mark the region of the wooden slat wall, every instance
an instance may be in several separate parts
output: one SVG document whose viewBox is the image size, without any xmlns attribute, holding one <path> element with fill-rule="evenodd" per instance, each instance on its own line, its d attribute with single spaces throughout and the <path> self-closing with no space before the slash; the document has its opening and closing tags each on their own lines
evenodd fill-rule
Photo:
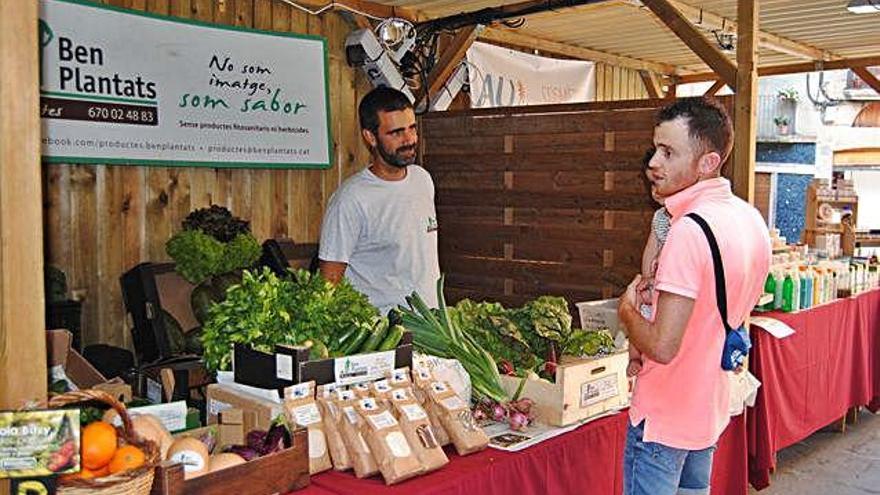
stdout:
<svg viewBox="0 0 880 495">
<path fill-rule="evenodd" d="M 317 242 L 324 205 L 341 181 L 368 161 L 368 152 L 361 143 L 356 116 L 357 101 L 371 88 L 365 78 L 346 65 L 342 43 L 352 27 L 338 14 L 326 13 L 319 17 L 310 16 L 278 0 L 111 0 L 112 5 L 210 22 L 270 30 L 321 35 L 328 37 L 333 147 L 332 169 L 324 170 L 239 170 L 186 167 L 137 167 L 94 165 L 43 165 L 45 261 L 66 271 L 70 289 L 83 300 L 83 342 L 87 344 L 99 342 L 131 347 L 118 280 L 122 273 L 139 262 L 168 260 L 164 245 L 190 210 L 216 203 L 230 208 L 234 214 L 250 220 L 256 238 L 291 237 L 297 242 Z"/>
<path fill-rule="evenodd" d="M 603 63 L 596 63 L 596 101 L 616 101 L 625 100 L 646 99 L 649 97 L 646 89 L 638 72 L 634 70 L 610 65 Z"/>
<path fill-rule="evenodd" d="M 656 111 L 665 103 L 660 100 L 633 100 L 618 102 L 459 111 L 432 114 L 422 117 L 423 161 L 434 178 L 437 194 L 441 270 L 447 274 L 447 296 L 453 301 L 466 297 L 518 304 L 544 294 L 563 295 L 570 303 L 619 295 L 640 268 L 641 255 L 656 205 L 651 200 L 643 173 L 642 156 L 651 145 Z"/>
</svg>

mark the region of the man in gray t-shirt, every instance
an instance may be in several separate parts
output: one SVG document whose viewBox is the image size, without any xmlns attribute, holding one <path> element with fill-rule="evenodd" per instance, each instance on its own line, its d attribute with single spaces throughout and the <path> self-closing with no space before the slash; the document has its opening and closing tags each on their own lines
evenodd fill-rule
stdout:
<svg viewBox="0 0 880 495">
<path fill-rule="evenodd" d="M 429 306 L 437 307 L 436 282 L 440 275 L 437 246 L 437 225 L 434 201 L 434 186 L 428 171 L 414 164 L 418 140 L 416 122 L 412 104 L 404 94 L 391 88 L 379 87 L 363 97 L 358 110 L 362 136 L 373 152 L 369 166 L 346 180 L 331 198 L 323 219 L 319 251 L 320 269 L 323 276 L 333 282 L 338 282 L 344 275 L 356 289 L 367 295 L 371 303 L 384 314 L 399 304 L 405 304 L 404 297 L 416 290 Z"/>
</svg>

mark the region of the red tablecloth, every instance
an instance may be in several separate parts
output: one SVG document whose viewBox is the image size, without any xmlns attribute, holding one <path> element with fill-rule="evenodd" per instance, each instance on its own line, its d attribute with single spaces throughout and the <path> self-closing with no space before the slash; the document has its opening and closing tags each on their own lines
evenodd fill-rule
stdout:
<svg viewBox="0 0 880 495">
<path fill-rule="evenodd" d="M 509 453 L 491 449 L 465 457 L 450 454 L 450 463 L 439 471 L 392 486 L 385 486 L 379 477 L 359 481 L 350 473 L 328 472 L 312 477 L 312 487 L 300 493 L 323 495 L 327 493 L 364 495 L 383 494 L 456 494 L 469 495 L 514 494 L 518 495 L 541 494 L 616 495 L 622 493 L 622 454 L 625 442 L 627 414 L 625 412 L 589 423 L 575 430 L 517 453 Z M 713 478 L 713 495 L 743 495 L 747 494 L 746 433 L 743 415 L 734 418 L 722 437 L 715 455 Z"/>
<path fill-rule="evenodd" d="M 795 330 L 795 334 L 779 340 L 762 329 L 752 326 L 752 339 L 754 346 L 750 358 L 750 370 L 761 382 L 754 408 L 748 408 L 749 479 L 755 488 L 762 489 L 769 485 L 769 473 L 776 463 L 776 452 L 800 441 L 843 416 L 850 407 L 869 404 L 880 405 L 880 329 L 880 289 L 841 300 L 792 314 L 774 312 L 766 315 L 784 322 Z"/>
</svg>

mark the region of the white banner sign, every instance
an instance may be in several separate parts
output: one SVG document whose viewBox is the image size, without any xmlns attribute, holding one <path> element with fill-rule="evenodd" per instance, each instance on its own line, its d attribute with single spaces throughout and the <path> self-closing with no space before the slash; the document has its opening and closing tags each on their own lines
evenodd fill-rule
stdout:
<svg viewBox="0 0 880 495">
<path fill-rule="evenodd" d="M 595 66 L 593 62 L 555 59 L 532 55 L 484 43 L 474 42 L 467 53 L 471 102 L 471 108 L 505 107 L 510 106 L 585 102 L 595 100 Z"/>
<path fill-rule="evenodd" d="M 40 108 L 43 126 L 42 154 L 48 162 L 74 163 L 155 164 L 222 167 L 323 168 L 330 166 L 329 114 L 326 40 L 322 38 L 207 25 L 183 19 L 169 18 L 73 0 L 42 0 L 40 16 L 41 94 Z"/>
</svg>

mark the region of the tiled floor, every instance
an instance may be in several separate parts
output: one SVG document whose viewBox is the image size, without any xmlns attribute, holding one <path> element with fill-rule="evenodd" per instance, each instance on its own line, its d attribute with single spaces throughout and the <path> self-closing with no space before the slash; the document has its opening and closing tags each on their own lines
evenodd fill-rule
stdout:
<svg viewBox="0 0 880 495">
<path fill-rule="evenodd" d="M 826 431 L 816 433 L 804 441 L 781 451 L 778 455 L 777 471 L 772 475 L 770 488 L 760 491 L 750 490 L 750 494 L 771 495 L 844 495 L 880 494 L 880 414 L 875 415 L 863 410 L 856 424 L 849 424 L 845 434 Z"/>
</svg>

